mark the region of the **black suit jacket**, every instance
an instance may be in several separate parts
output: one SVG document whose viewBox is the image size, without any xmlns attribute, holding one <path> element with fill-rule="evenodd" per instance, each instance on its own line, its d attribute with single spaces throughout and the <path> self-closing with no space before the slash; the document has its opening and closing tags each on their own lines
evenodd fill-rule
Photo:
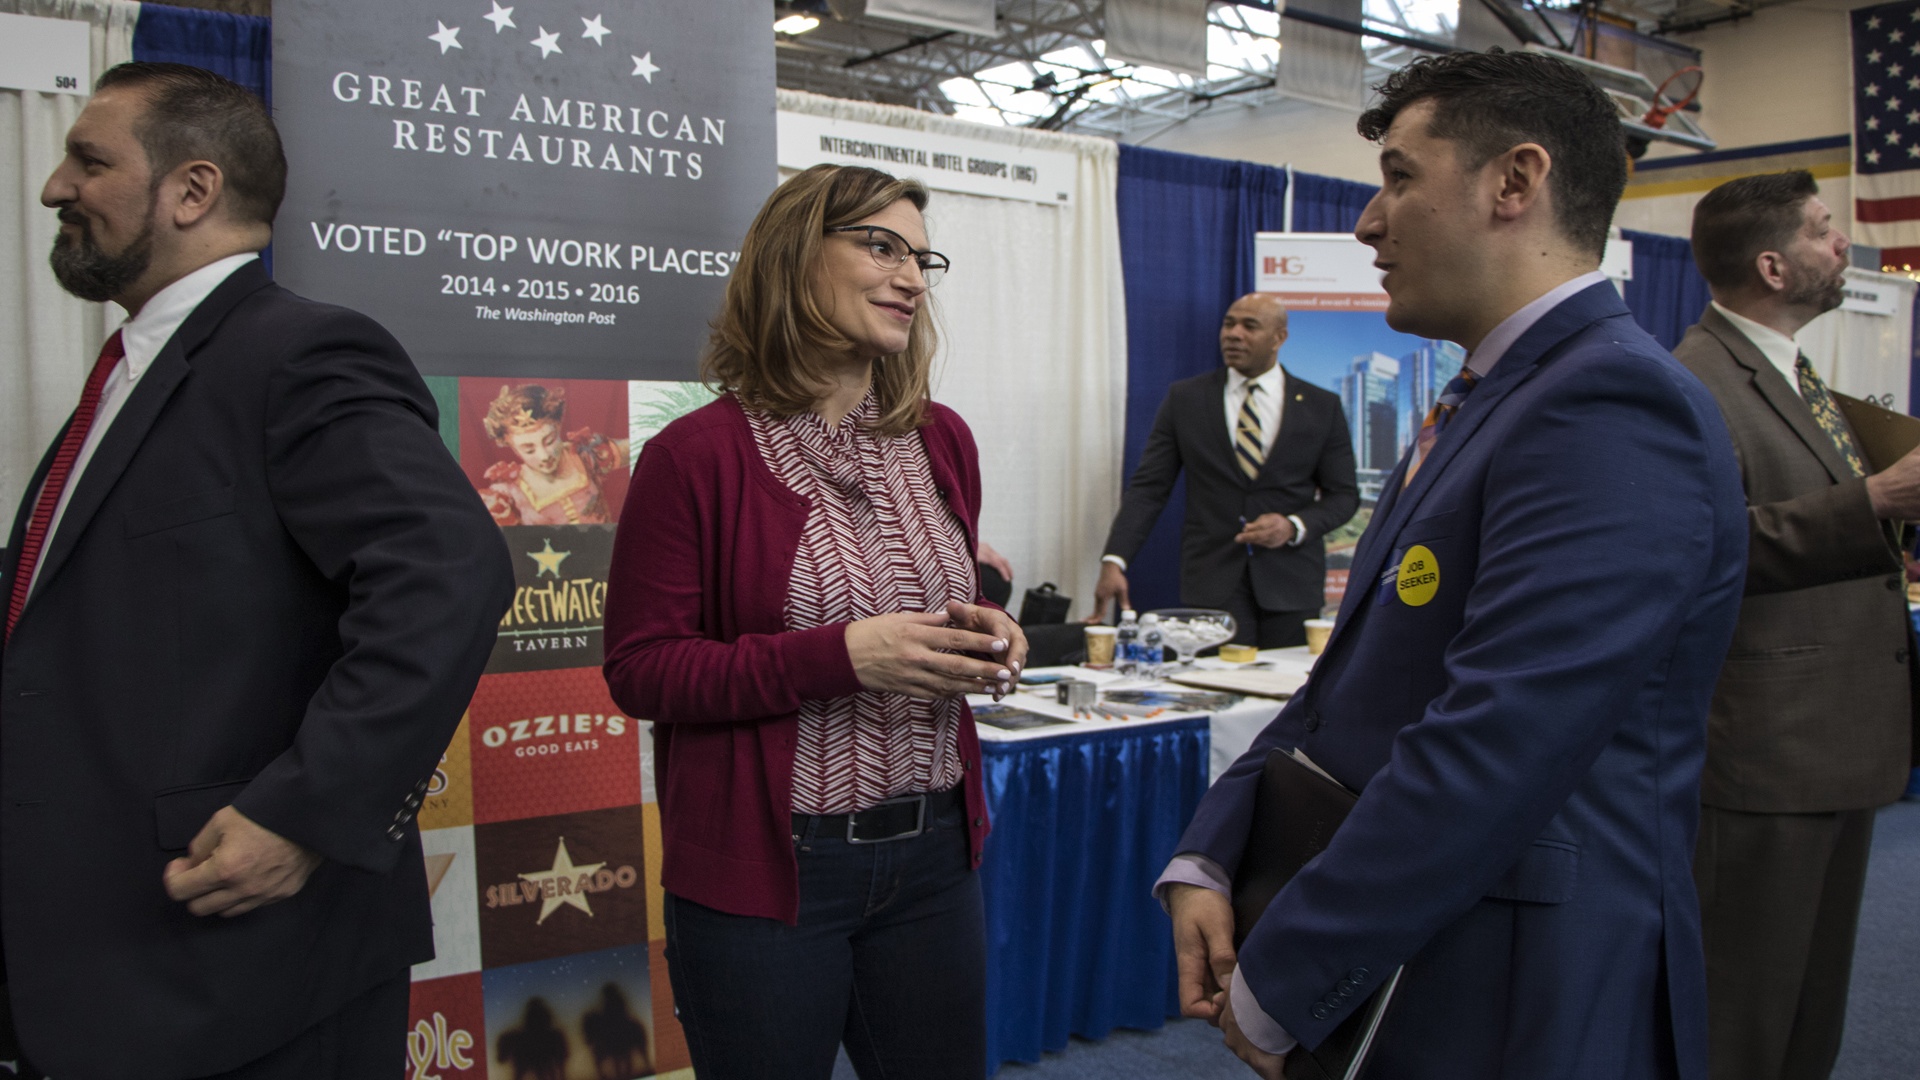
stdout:
<svg viewBox="0 0 1920 1080">
<path fill-rule="evenodd" d="M 1325 535 L 1351 519 L 1359 504 L 1351 435 L 1337 395 L 1284 373 L 1284 401 L 1280 430 L 1257 478 L 1248 481 L 1235 462 L 1223 401 L 1229 373 L 1225 367 L 1177 382 L 1168 389 L 1103 551 L 1131 561 L 1150 533 L 1183 467 L 1187 475 L 1186 513 L 1182 534 L 1181 596 L 1184 603 L 1218 608 L 1239 590 L 1244 568 L 1250 567 L 1256 603 L 1263 611 L 1319 611 L 1324 603 Z M 1232 539 L 1247 521 L 1269 511 L 1301 518 L 1308 538 L 1296 547 L 1254 548 L 1252 556 Z"/>
<path fill-rule="evenodd" d="M 0 659 L 0 924 L 14 1016 L 27 1055 L 62 1080 L 164 1080 L 222 1072 L 266 1053 L 366 989 L 433 955 L 428 897 L 414 810 L 482 671 L 513 585 L 503 539 L 437 435 L 435 403 L 397 341 L 364 315 L 307 301 L 271 284 L 258 261 L 241 266 L 191 314 L 139 381 L 77 481 L 19 622 Z M 219 807 L 230 803 L 255 822 L 321 853 L 325 860 L 297 896 L 234 918 L 194 916 L 164 893 L 161 872 Z M 49 462 L 43 462 L 23 501 L 8 550 L 15 553 Z"/>
</svg>

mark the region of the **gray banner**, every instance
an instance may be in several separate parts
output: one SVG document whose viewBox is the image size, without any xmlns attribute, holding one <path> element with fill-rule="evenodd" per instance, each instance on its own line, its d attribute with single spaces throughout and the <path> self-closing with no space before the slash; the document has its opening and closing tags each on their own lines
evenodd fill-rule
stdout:
<svg viewBox="0 0 1920 1080">
<path fill-rule="evenodd" d="M 634 4 L 592 0 L 443 0 L 398 4 L 361 0 L 282 0 L 274 6 L 273 101 L 290 163 L 288 194 L 275 225 L 276 279 L 304 295 L 365 311 L 396 333 L 424 373 L 663 380 L 694 379 L 707 320 L 716 309 L 744 230 L 775 181 L 773 55 L 764 0 Z"/>
</svg>

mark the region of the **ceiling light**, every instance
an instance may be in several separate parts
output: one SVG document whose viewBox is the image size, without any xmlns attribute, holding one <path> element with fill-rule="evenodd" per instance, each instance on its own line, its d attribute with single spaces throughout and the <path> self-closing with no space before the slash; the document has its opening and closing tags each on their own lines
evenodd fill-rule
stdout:
<svg viewBox="0 0 1920 1080">
<path fill-rule="evenodd" d="M 819 19 L 809 15 L 794 14 L 779 20 L 773 24 L 773 28 L 776 32 L 792 36 L 808 32 L 816 28 L 820 23 Z"/>
</svg>

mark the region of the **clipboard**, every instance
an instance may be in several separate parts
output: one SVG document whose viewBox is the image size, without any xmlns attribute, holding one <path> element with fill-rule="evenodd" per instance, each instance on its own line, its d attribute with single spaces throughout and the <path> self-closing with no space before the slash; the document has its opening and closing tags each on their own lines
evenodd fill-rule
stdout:
<svg viewBox="0 0 1920 1080">
<path fill-rule="evenodd" d="M 1882 471 L 1920 445 L 1920 419 L 1890 410 L 1874 403 L 1840 393 L 1829 391 L 1850 426 L 1873 474 Z"/>
</svg>

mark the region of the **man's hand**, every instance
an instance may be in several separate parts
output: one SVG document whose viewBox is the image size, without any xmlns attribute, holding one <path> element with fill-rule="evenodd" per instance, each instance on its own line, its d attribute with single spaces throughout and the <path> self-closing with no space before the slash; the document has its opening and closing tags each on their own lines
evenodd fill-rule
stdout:
<svg viewBox="0 0 1920 1080">
<path fill-rule="evenodd" d="M 1254 1072 L 1265 1080 L 1284 1080 L 1284 1071 L 1287 1054 L 1275 1055 L 1264 1052 L 1250 1042 L 1239 1027 L 1232 1011 L 1230 991 L 1220 994 L 1220 1013 L 1218 1025 L 1224 1036 L 1227 1047 L 1252 1068 Z"/>
<path fill-rule="evenodd" d="M 1110 600 L 1117 600 L 1119 609 L 1130 608 L 1128 579 L 1119 566 L 1111 562 L 1103 561 L 1096 587 L 1094 612 L 1086 621 L 1090 624 L 1104 624 L 1107 620 L 1108 604 Z"/>
<path fill-rule="evenodd" d="M 1010 691 L 1014 672 L 1002 663 L 979 661 L 963 653 L 1005 655 L 1013 649 L 1015 640 L 959 628 L 947 612 L 922 613 L 906 612 L 870 617 L 847 625 L 845 641 L 857 679 L 866 690 L 897 693 L 925 701 L 974 693 L 1003 693 Z M 1018 637 L 1020 659 L 1024 661 L 1025 639 Z"/>
<path fill-rule="evenodd" d="M 251 821 L 230 805 L 217 811 L 191 842 L 188 857 L 172 860 L 163 871 L 164 888 L 173 900 L 186 903 L 189 911 L 200 917 L 216 914 L 231 918 L 297 894 L 321 862 L 323 857 Z"/>
<path fill-rule="evenodd" d="M 1920 520 L 1920 448 L 1916 448 L 1884 470 L 1866 479 L 1866 484 L 1874 515 L 1880 519 L 1902 521 Z"/>
<path fill-rule="evenodd" d="M 983 541 L 979 545 L 977 557 L 977 562 L 981 565 L 993 568 L 1010 584 L 1014 578 L 1014 570 L 1009 560 L 1003 555 Z"/>
<path fill-rule="evenodd" d="M 1178 996 L 1183 1014 L 1218 1024 L 1220 994 L 1229 987 L 1237 956 L 1232 943 L 1233 915 L 1229 898 L 1213 889 L 1183 883 L 1167 884 L 1166 904 L 1172 919 L 1178 976 Z"/>
<path fill-rule="evenodd" d="M 1235 543 L 1250 544 L 1271 548 L 1282 547 L 1292 540 L 1295 531 L 1291 521 L 1286 516 L 1276 513 L 1260 514 L 1233 538 Z"/>
</svg>

